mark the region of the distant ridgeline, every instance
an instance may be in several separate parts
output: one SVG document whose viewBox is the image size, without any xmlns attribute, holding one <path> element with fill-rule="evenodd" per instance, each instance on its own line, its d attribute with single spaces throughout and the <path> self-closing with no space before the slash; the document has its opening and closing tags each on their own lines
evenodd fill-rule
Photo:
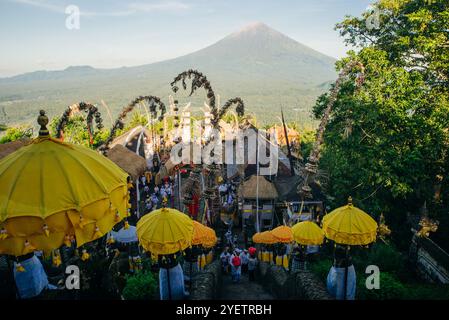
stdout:
<svg viewBox="0 0 449 320">
<path fill-rule="evenodd" d="M 139 66 L 114 69 L 98 69 L 87 66 L 70 67 L 59 71 L 39 71 L 6 78 L 0 79 L 0 109 L 6 112 L 8 119 L 4 122 L 0 114 L 0 123 L 13 124 L 34 123 L 34 116 L 41 108 L 45 109 L 50 118 L 60 115 L 61 111 L 66 106 L 82 100 L 97 104 L 101 108 L 101 99 L 109 106 L 114 117 L 133 98 L 143 93 L 149 92 L 166 100 L 171 92 L 167 84 L 179 70 L 198 69 L 205 73 L 216 88 L 221 88 L 218 92 L 223 102 L 236 96 L 244 97 L 248 112 L 255 114 L 260 125 L 271 123 L 279 114 L 280 105 L 283 105 L 287 122 L 295 121 L 301 124 L 307 124 L 312 122 L 310 111 L 317 97 L 328 90 L 331 83 L 336 79 L 335 60 L 301 44 L 294 40 L 258 22 L 230 35 L 208 47 L 188 55 L 162 62 Z M 203 106 L 204 92 L 199 92 L 190 97 L 183 93 L 176 97 L 181 104 L 190 100 L 193 104 Z"/>
</svg>

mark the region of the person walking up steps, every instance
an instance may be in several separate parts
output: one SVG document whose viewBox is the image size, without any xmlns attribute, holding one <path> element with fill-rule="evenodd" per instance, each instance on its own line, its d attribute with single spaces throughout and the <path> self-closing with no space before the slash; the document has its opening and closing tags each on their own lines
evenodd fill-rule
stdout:
<svg viewBox="0 0 449 320">
<path fill-rule="evenodd" d="M 247 274 L 248 273 L 248 269 L 249 255 L 248 250 L 244 249 L 240 256 L 241 260 L 242 268 L 242 272 L 243 274 Z"/>
<path fill-rule="evenodd" d="M 255 250 L 253 251 L 251 251 L 249 256 L 248 263 L 248 271 L 249 281 L 253 282 L 254 280 L 255 282 L 255 273 L 258 262 Z"/>
<path fill-rule="evenodd" d="M 227 246 L 222 253 L 221 252 L 220 258 L 222 266 L 222 270 L 224 274 L 228 274 L 228 271 L 230 262 L 230 258 L 231 256 L 229 252 L 229 248 Z"/>
<path fill-rule="evenodd" d="M 240 280 L 241 272 L 241 263 L 240 252 L 236 250 L 232 259 L 231 260 L 232 278 L 233 282 L 237 282 L 237 284 Z"/>
</svg>

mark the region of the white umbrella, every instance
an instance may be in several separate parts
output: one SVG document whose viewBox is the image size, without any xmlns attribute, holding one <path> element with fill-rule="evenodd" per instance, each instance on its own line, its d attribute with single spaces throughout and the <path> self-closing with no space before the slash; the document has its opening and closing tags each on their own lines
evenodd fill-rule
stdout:
<svg viewBox="0 0 449 320">
<path fill-rule="evenodd" d="M 111 235 L 115 240 L 116 241 L 122 243 L 129 243 L 138 242 L 137 234 L 135 226 L 129 226 L 129 228 L 127 229 L 122 228 L 117 232 L 111 231 Z"/>
</svg>

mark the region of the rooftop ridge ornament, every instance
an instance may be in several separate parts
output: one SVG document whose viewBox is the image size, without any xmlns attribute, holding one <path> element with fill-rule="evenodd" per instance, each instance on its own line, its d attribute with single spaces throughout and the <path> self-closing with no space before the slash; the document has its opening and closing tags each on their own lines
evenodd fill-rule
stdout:
<svg viewBox="0 0 449 320">
<path fill-rule="evenodd" d="M 348 206 L 353 206 L 353 200 L 351 196 L 349 196 L 348 199 Z"/>
<path fill-rule="evenodd" d="M 47 118 L 45 110 L 40 110 L 39 115 L 37 119 L 37 123 L 41 126 L 39 132 L 39 137 L 49 137 L 50 134 L 48 129 L 47 128 L 49 121 L 48 116 Z"/>
<path fill-rule="evenodd" d="M 430 236 L 430 232 L 435 232 L 438 230 L 439 222 L 437 221 L 432 220 L 427 217 L 423 217 L 419 223 L 419 226 L 422 228 L 417 232 L 417 236 L 420 237 L 428 237 Z"/>
<path fill-rule="evenodd" d="M 385 243 L 387 243 L 386 242 L 385 238 L 391 234 L 391 232 L 390 228 L 386 225 L 385 220 L 384 214 L 382 213 L 379 218 L 378 228 L 377 232 L 380 239 Z"/>
</svg>

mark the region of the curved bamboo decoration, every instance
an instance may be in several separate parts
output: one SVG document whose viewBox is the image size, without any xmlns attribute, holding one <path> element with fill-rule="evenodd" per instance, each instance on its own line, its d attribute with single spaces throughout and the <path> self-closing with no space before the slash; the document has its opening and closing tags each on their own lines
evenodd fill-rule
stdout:
<svg viewBox="0 0 449 320">
<path fill-rule="evenodd" d="M 176 76 L 171 84 L 172 89 L 174 93 L 178 92 L 179 88 L 176 84 L 181 81 L 184 90 L 188 90 L 187 89 L 186 79 L 192 79 L 191 90 L 189 96 L 191 96 L 197 89 L 202 88 L 206 89 L 207 95 L 208 104 L 211 108 L 211 112 L 215 120 L 218 116 L 218 110 L 216 104 L 216 97 L 211 85 L 209 81 L 206 76 L 197 70 L 190 69 L 181 73 Z"/>
<path fill-rule="evenodd" d="M 183 89 L 187 91 L 187 86 L 186 79 L 192 79 L 191 90 L 189 96 L 190 96 L 198 89 L 202 87 L 206 90 L 207 94 L 208 105 L 211 107 L 211 112 L 213 116 L 212 123 L 215 129 L 217 127 L 220 119 L 225 115 L 227 111 L 232 105 L 236 104 L 236 111 L 239 116 L 243 116 L 245 109 L 244 103 L 242 99 L 238 97 L 228 100 L 221 108 L 217 107 L 216 102 L 216 96 L 208 79 L 204 74 L 197 70 L 190 69 L 177 75 L 174 80 L 171 84 L 173 92 L 177 93 L 179 89 L 177 83 L 181 81 Z"/>
<path fill-rule="evenodd" d="M 123 108 L 122 112 L 119 115 L 112 128 L 108 137 L 104 143 L 99 149 L 103 153 L 107 151 L 110 145 L 115 137 L 118 129 L 124 129 L 124 120 L 129 112 L 133 111 L 136 106 L 142 102 L 147 101 L 150 106 L 150 112 L 155 119 L 157 116 L 158 107 L 161 114 L 158 118 L 158 121 L 163 121 L 166 111 L 166 107 L 159 97 L 153 96 L 139 96 L 133 100 L 130 104 Z"/>
<path fill-rule="evenodd" d="M 93 119 L 95 118 L 95 122 L 98 130 L 103 128 L 103 121 L 100 112 L 96 106 L 90 103 L 80 102 L 79 103 L 69 106 L 65 111 L 59 121 L 56 127 L 56 138 L 63 139 L 63 133 L 66 126 L 68 122 L 70 117 L 75 113 L 83 111 L 87 112 L 87 116 L 86 120 L 88 132 L 91 140 L 89 144 L 92 144 L 93 131 L 94 131 Z"/>
<path fill-rule="evenodd" d="M 316 138 L 313 148 L 303 171 L 304 173 L 304 180 L 303 184 L 299 186 L 298 191 L 302 198 L 312 198 L 311 188 L 308 183 L 313 180 L 318 171 L 318 164 L 321 154 L 321 146 L 324 140 L 324 133 L 334 106 L 343 81 L 351 72 L 357 66 L 360 70 L 360 71 L 356 79 L 356 84 L 357 88 L 361 87 L 364 82 L 364 67 L 359 61 L 350 61 L 343 69 L 340 73 L 331 91 L 327 105 L 317 131 Z"/>
<path fill-rule="evenodd" d="M 176 84 L 181 81 L 183 89 L 187 91 L 187 86 L 186 79 L 192 79 L 191 90 L 189 96 L 191 96 L 198 88 L 204 88 L 207 93 L 207 103 L 211 109 L 212 119 L 211 121 L 214 128 L 217 129 L 219 125 L 219 121 L 230 107 L 234 104 L 237 104 L 236 110 L 240 114 L 244 114 L 244 104 L 242 99 L 238 98 L 231 99 L 225 104 L 223 108 L 219 109 L 216 104 L 216 97 L 211 85 L 206 76 L 197 70 L 190 69 L 177 75 L 171 84 L 173 92 L 178 93 L 179 88 Z M 192 201 L 194 191 L 197 184 L 198 176 L 202 170 L 198 168 L 196 168 L 194 173 L 189 176 L 184 187 L 184 203 L 188 206 Z M 207 200 L 213 199 L 216 195 L 216 191 L 210 183 L 206 183 L 206 190 L 203 190 L 202 196 Z M 204 170 L 209 173 L 207 181 L 210 182 L 211 178 L 217 170 L 217 165 L 208 165 L 210 166 L 202 165 Z M 205 143 L 210 144 L 210 140 Z"/>
<path fill-rule="evenodd" d="M 240 97 L 236 97 L 227 101 L 223 106 L 219 109 L 218 118 L 217 120 L 213 119 L 213 122 L 214 126 L 218 125 L 218 121 L 225 115 L 231 106 L 235 104 L 236 106 L 236 111 L 238 116 L 241 117 L 245 114 L 245 106 L 243 101 Z"/>
</svg>

